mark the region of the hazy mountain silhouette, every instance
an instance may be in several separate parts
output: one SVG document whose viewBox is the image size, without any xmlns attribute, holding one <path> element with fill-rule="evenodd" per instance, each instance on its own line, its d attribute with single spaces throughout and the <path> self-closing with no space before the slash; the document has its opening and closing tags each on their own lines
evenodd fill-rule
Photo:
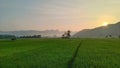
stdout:
<svg viewBox="0 0 120 68">
<path fill-rule="evenodd" d="M 24 36 L 37 35 L 41 35 L 45 37 L 45 36 L 49 37 L 60 36 L 64 33 L 64 31 L 54 30 L 46 30 L 42 31 L 28 30 L 23 30 L 19 31 L 0 31 L 0 35 L 7 35 L 5 34 L 11 35 L 20 36 Z"/>
<path fill-rule="evenodd" d="M 93 29 L 87 29 L 80 31 L 73 35 L 73 37 L 87 38 L 98 38 L 102 37 L 100 38 L 105 37 L 108 35 L 112 35 L 112 37 L 118 37 L 120 34 L 120 22 L 119 22 L 115 24 L 111 24 L 107 26 L 98 27 Z"/>
</svg>

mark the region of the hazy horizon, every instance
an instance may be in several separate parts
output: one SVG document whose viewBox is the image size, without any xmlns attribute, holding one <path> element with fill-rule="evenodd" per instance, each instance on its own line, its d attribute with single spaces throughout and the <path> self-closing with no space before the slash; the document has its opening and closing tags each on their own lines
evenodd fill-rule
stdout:
<svg viewBox="0 0 120 68">
<path fill-rule="evenodd" d="M 25 30 L 39 30 L 37 31 L 46 30 L 54 30 L 67 31 L 65 30 L 78 31 L 84 29 L 89 29 L 105 25 L 104 22 L 108 22 L 106 23 L 111 24 L 118 22 L 120 17 L 120 10 L 119 8 L 120 4 L 120 0 L 90 0 L 92 1 L 88 0 L 0 0 L 0 31 L 8 31 Z"/>
</svg>

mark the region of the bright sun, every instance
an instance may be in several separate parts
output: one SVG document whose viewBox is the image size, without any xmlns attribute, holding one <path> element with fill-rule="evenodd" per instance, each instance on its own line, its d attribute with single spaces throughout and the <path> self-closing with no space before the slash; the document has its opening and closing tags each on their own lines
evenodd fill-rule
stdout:
<svg viewBox="0 0 120 68">
<path fill-rule="evenodd" d="M 108 22 L 104 22 L 103 25 L 103 26 L 107 26 L 109 23 Z"/>
</svg>

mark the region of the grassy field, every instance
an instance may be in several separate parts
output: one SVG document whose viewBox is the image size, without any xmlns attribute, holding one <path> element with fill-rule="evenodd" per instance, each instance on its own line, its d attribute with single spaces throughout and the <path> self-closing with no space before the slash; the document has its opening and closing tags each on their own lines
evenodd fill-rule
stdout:
<svg viewBox="0 0 120 68">
<path fill-rule="evenodd" d="M 0 40 L 0 68 L 120 68 L 120 39 L 19 39 L 14 41 L 8 40 Z"/>
</svg>

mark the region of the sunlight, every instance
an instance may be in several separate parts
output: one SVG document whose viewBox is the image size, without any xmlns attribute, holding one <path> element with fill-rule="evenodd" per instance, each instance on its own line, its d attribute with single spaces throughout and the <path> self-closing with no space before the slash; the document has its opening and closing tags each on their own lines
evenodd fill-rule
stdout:
<svg viewBox="0 0 120 68">
<path fill-rule="evenodd" d="M 109 23 L 108 22 L 104 22 L 103 25 L 103 26 L 107 26 Z"/>
</svg>

